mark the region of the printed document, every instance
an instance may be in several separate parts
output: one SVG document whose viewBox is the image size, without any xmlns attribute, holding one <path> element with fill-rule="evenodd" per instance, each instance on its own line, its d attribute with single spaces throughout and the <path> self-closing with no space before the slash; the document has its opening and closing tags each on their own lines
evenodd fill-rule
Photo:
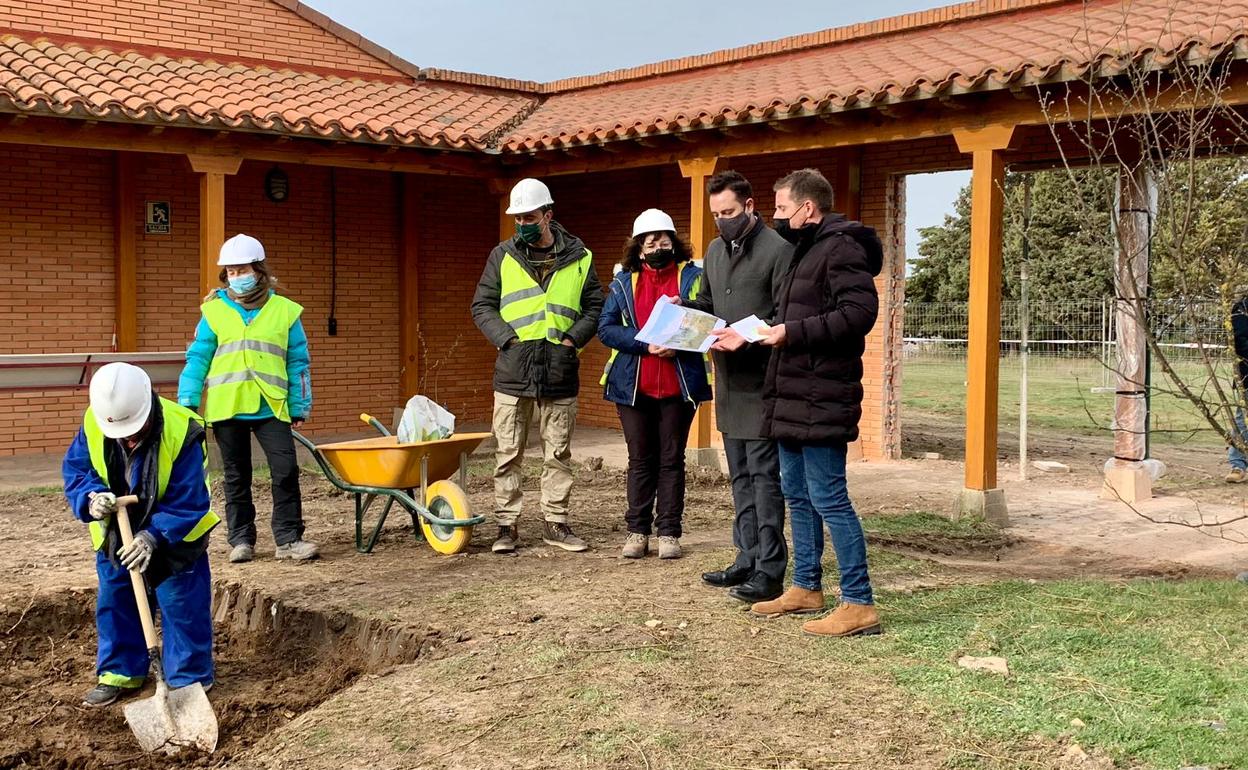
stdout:
<svg viewBox="0 0 1248 770">
<path fill-rule="evenodd" d="M 641 342 L 677 350 L 705 353 L 715 341 L 711 331 L 725 327 L 725 322 L 716 316 L 679 305 L 672 304 L 672 297 L 663 296 L 657 301 L 646 323 L 635 336 Z"/>
</svg>

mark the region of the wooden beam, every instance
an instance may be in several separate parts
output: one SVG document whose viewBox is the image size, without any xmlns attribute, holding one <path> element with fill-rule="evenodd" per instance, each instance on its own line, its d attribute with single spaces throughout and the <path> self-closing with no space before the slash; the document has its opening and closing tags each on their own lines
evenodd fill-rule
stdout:
<svg viewBox="0 0 1248 770">
<path fill-rule="evenodd" d="M 717 157 L 701 157 L 682 161 L 678 164 L 682 174 L 690 182 L 690 247 L 695 258 L 703 259 L 711 241 L 719 235 L 710 208 L 706 187 L 708 179 L 720 169 L 723 160 Z M 687 445 L 695 459 L 699 450 L 709 449 L 713 430 L 712 419 L 713 409 L 704 405 L 697 410 L 690 432 Z"/>
<path fill-rule="evenodd" d="M 113 209 L 115 282 L 115 303 L 114 350 L 121 352 L 138 351 L 137 292 L 137 261 L 135 219 L 135 158 L 131 153 L 115 153 Z"/>
<path fill-rule="evenodd" d="M 417 177 L 403 173 L 400 177 L 401 213 L 401 251 L 399 265 L 399 278 L 400 388 L 403 402 L 420 392 L 420 343 L 419 262 L 418 258 L 419 242 L 419 186 Z"/>
<path fill-rule="evenodd" d="M 972 154 L 972 221 L 971 226 L 965 464 L 965 489 L 982 492 L 997 489 L 997 457 L 999 358 L 1001 303 L 1003 188 L 1005 168 L 1003 153 L 1013 140 L 1014 126 L 996 126 L 981 130 L 956 133 L 955 138 L 961 150 Z"/>
<path fill-rule="evenodd" d="M 474 177 L 483 179 L 497 172 L 497 157 L 414 147 L 401 147 L 398 152 L 385 152 L 391 145 L 371 145 L 360 143 L 336 144 L 325 140 L 243 132 L 226 132 L 189 128 L 94 122 L 91 130 L 81 130 L 86 121 L 66 118 L 26 117 L 20 115 L 0 128 L 0 144 L 22 144 L 162 154 L 235 155 L 242 158 L 269 162 Z"/>
</svg>

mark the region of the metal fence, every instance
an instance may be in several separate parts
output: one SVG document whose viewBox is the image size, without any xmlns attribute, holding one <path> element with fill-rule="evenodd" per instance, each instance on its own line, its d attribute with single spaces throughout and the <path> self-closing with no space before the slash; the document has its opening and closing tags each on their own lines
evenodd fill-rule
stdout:
<svg viewBox="0 0 1248 770">
<path fill-rule="evenodd" d="M 1104 298 L 1061 302 L 1002 303 L 999 373 L 999 411 L 1002 427 L 1016 428 L 1025 441 L 1029 419 L 1034 426 L 1076 435 L 1110 431 L 1112 426 L 1116 380 L 1115 299 Z M 908 424 L 920 427 L 922 413 L 961 418 L 965 410 L 968 307 L 966 303 L 908 303 L 904 309 L 902 406 L 916 416 Z M 1219 302 L 1150 304 L 1148 325 L 1170 364 L 1170 369 L 1194 392 L 1210 397 L 1210 377 L 1227 383 L 1233 370 L 1229 326 Z M 1216 441 L 1205 422 L 1185 399 L 1179 397 L 1154 358 L 1151 387 L 1150 430 L 1159 441 Z"/>
</svg>

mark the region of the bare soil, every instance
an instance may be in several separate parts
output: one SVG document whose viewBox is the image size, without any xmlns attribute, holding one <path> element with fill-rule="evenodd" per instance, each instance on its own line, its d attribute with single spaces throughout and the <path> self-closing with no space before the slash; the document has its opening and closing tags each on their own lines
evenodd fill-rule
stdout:
<svg viewBox="0 0 1248 770">
<path fill-rule="evenodd" d="M 396 510 L 373 554 L 354 552 L 352 500 L 313 474 L 303 479 L 308 537 L 321 544 L 323 559 L 303 565 L 275 561 L 262 524 L 257 562 L 228 565 L 223 531 L 213 535 L 211 554 L 218 591 L 218 685 L 210 694 L 221 723 L 221 749 L 211 757 L 186 756 L 172 766 L 296 768 L 546 768 L 943 767 L 955 757 L 977 756 L 982 767 L 1061 767 L 1061 747 L 1025 740 L 1017 745 L 973 745 L 886 680 L 838 657 L 835 644 L 801 637 L 799 619 L 761 620 L 698 578 L 702 571 L 724 567 L 732 557 L 730 526 L 733 510 L 727 480 L 715 472 L 697 472 L 689 483 L 684 560 L 620 560 L 624 484 L 620 470 L 579 468 L 572 525 L 594 548 L 582 555 L 543 546 L 535 515 L 521 520 L 522 548 L 514 557 L 490 555 L 493 527 L 481 527 L 467 553 L 444 558 L 413 538 L 409 518 Z M 169 763 L 139 757 L 118 708 L 90 712 L 76 704 L 94 679 L 93 563 L 86 535 L 56 494 L 4 494 L 0 504 L 0 767 L 150 767 Z M 872 577 L 878 589 L 907 591 L 1011 577 L 1183 575 L 1182 567 L 1020 542 L 1006 535 L 968 542 L 896 537 L 875 544 L 915 558 L 876 553 Z M 865 516 L 922 508 L 910 493 L 874 488 L 855 495 Z M 474 474 L 467 489 L 474 511 L 490 511 L 490 480 Z M 933 445 L 948 454 L 947 437 L 919 435 L 906 451 Z M 267 490 L 256 484 L 261 522 L 267 517 Z M 536 500 L 536 474 L 530 472 L 525 495 Z"/>
</svg>

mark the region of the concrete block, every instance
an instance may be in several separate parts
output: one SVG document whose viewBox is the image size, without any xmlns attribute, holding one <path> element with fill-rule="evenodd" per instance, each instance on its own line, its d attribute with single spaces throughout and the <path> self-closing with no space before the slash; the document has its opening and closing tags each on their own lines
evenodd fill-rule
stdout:
<svg viewBox="0 0 1248 770">
<path fill-rule="evenodd" d="M 1118 500 L 1130 504 L 1151 499 L 1152 495 L 1151 488 L 1152 477 L 1145 466 L 1141 463 L 1122 462 L 1112 466 L 1106 470 L 1100 498 L 1106 500 Z"/>
<path fill-rule="evenodd" d="M 1004 490 L 999 489 L 981 490 L 963 489 L 957 499 L 953 515 L 955 521 L 964 518 L 981 518 L 997 526 L 1007 526 L 1009 522 L 1008 513 Z"/>
<path fill-rule="evenodd" d="M 1058 461 L 1038 460 L 1031 463 L 1034 468 L 1046 473 L 1070 473 L 1070 467 Z"/>
<path fill-rule="evenodd" d="M 687 465 L 699 466 L 715 468 L 720 468 L 720 450 L 714 447 L 696 448 L 691 447 L 686 449 L 686 461 Z"/>
</svg>

